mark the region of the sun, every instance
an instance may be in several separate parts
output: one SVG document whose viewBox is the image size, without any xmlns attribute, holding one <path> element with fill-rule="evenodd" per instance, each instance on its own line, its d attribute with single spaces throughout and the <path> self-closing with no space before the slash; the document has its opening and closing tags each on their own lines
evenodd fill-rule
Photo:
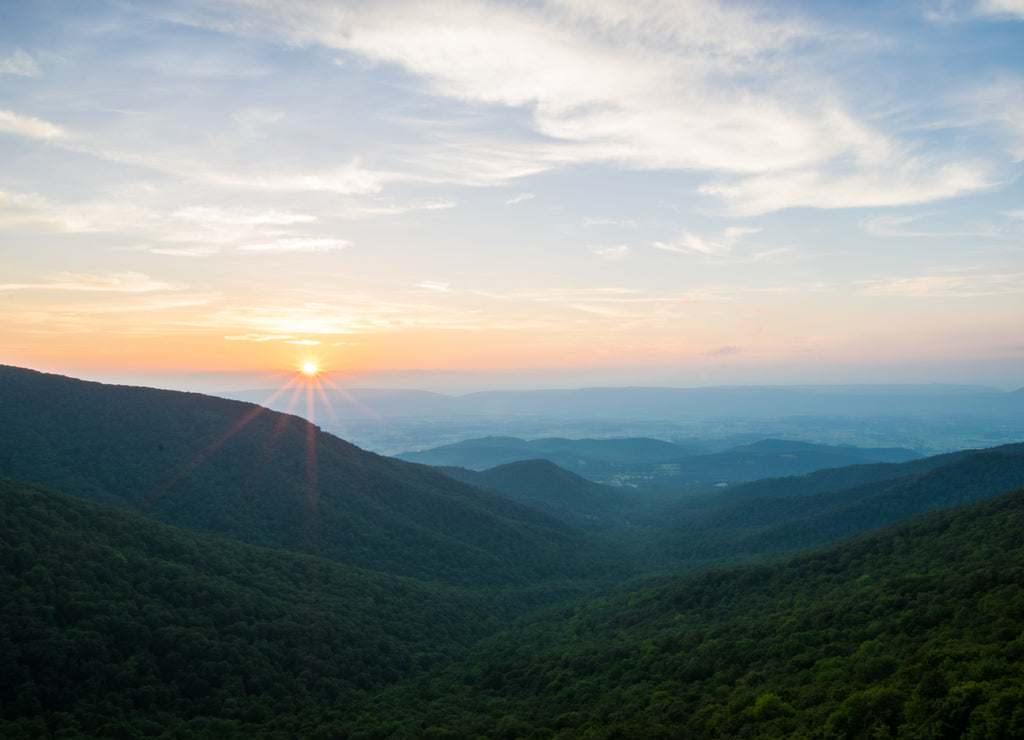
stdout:
<svg viewBox="0 0 1024 740">
<path fill-rule="evenodd" d="M 301 371 L 305 376 L 310 377 L 314 377 L 319 373 L 319 368 L 316 363 L 311 361 L 306 361 L 301 367 Z"/>
</svg>

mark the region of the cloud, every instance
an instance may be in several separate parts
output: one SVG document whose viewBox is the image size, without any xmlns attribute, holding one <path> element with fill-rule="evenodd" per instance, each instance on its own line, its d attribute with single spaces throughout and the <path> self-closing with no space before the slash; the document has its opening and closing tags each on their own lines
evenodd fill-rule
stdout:
<svg viewBox="0 0 1024 740">
<path fill-rule="evenodd" d="M 216 254 L 220 251 L 219 247 L 209 246 L 179 247 L 142 245 L 138 250 L 154 254 L 179 257 L 206 257 Z"/>
<path fill-rule="evenodd" d="M 10 74 L 31 77 L 37 77 L 41 76 L 41 72 L 38 66 L 32 57 L 21 49 L 17 49 L 11 56 L 4 59 L 0 59 L 0 74 Z"/>
<path fill-rule="evenodd" d="M 286 115 L 284 111 L 269 110 L 258 108 L 247 108 L 234 114 L 233 119 L 238 123 L 240 131 L 247 136 L 257 138 L 264 138 L 268 127 L 284 119 Z"/>
<path fill-rule="evenodd" d="M 606 162 L 637 169 L 675 169 L 734 175 L 776 177 L 771 183 L 755 179 L 714 183 L 704 193 L 721 198 L 738 213 L 813 204 L 827 169 L 839 160 L 860 162 L 853 175 L 899 153 L 885 134 L 845 110 L 835 94 L 836 80 L 816 71 L 816 55 L 827 55 L 837 47 L 853 48 L 858 34 L 824 27 L 789 12 L 696 0 L 687 3 L 557 0 L 527 5 L 497 4 L 464 0 L 437 5 L 403 1 L 345 5 L 308 3 L 284 9 L 270 0 L 248 0 L 239 16 L 200 20 L 226 30 L 251 33 L 255 27 L 297 45 L 320 45 L 376 63 L 402 68 L 420 81 L 427 94 L 474 106 L 501 106 L 522 111 L 530 134 L 488 138 L 463 131 L 446 139 L 442 130 L 433 151 L 411 151 L 406 162 L 464 184 L 495 184 L 577 162 Z M 836 182 L 824 200 L 833 208 L 860 204 L 855 196 L 849 205 L 840 196 L 848 182 Z M 913 197 L 886 189 L 900 202 L 919 202 L 936 196 L 928 188 Z M 785 184 L 780 197 L 768 198 L 769 185 Z"/>
<path fill-rule="evenodd" d="M 947 231 L 905 228 L 911 225 L 935 215 L 931 213 L 924 214 L 879 216 L 866 219 L 860 222 L 861 228 L 876 236 L 919 237 L 935 238 L 942 237 L 997 237 L 1001 234 L 995 229 L 989 228 L 970 231 Z"/>
<path fill-rule="evenodd" d="M 335 238 L 317 237 L 289 237 L 279 239 L 273 242 L 258 244 L 246 244 L 237 248 L 243 251 L 270 252 L 323 252 L 340 250 L 352 245 L 350 241 Z"/>
<path fill-rule="evenodd" d="M 209 170 L 201 173 L 201 178 L 211 183 L 263 190 L 276 190 L 302 192 L 323 192 L 347 195 L 379 193 L 386 182 L 406 179 L 401 176 L 390 173 L 363 168 L 357 162 L 352 164 L 318 172 L 271 172 L 248 174 L 231 173 L 215 170 Z"/>
<path fill-rule="evenodd" d="M 975 6 L 975 10 L 979 14 L 987 16 L 1003 17 L 1008 16 L 1024 19 L 1024 0 L 978 0 Z"/>
<path fill-rule="evenodd" d="M 621 219 L 599 218 L 593 218 L 589 217 L 584 219 L 583 224 L 588 227 L 593 226 L 612 225 L 632 228 L 636 228 L 638 225 L 636 221 L 632 219 Z"/>
<path fill-rule="evenodd" d="M 233 209 L 211 206 L 190 206 L 173 212 L 172 216 L 181 220 L 210 226 L 214 225 L 243 226 L 276 225 L 287 225 L 299 223 L 307 223 L 318 221 L 314 215 L 275 210 Z"/>
<path fill-rule="evenodd" d="M 450 292 L 450 284 L 431 281 L 425 281 L 418 283 L 416 287 L 421 288 L 428 291 L 440 293 L 445 293 Z"/>
<path fill-rule="evenodd" d="M 742 348 L 729 345 L 723 345 L 701 353 L 706 356 L 728 356 L 742 353 Z"/>
<path fill-rule="evenodd" d="M 1024 294 L 1024 273 L 1007 273 L 1003 274 L 990 274 L 951 276 L 922 276 L 906 278 L 894 278 L 880 282 L 861 291 L 861 295 L 874 296 L 928 297 L 949 298 L 973 298 L 991 296 Z"/>
<path fill-rule="evenodd" d="M 535 198 L 535 193 L 526 193 L 524 192 L 506 201 L 505 200 L 505 205 L 513 205 L 521 203 L 525 201 L 531 200 Z"/>
<path fill-rule="evenodd" d="M 0 109 L 0 132 L 41 140 L 52 140 L 65 138 L 69 135 L 60 126 L 41 119 L 19 115 L 11 111 Z"/>
<path fill-rule="evenodd" d="M 488 328 L 485 321 L 482 326 L 478 318 L 463 309 L 450 309 L 427 303 L 410 303 L 380 300 L 357 296 L 341 302 L 270 303 L 252 306 L 242 305 L 225 309 L 209 319 L 213 325 L 248 329 L 245 333 L 232 335 L 286 336 L 296 339 L 374 332 L 393 332 L 416 328 L 470 329 Z"/>
<path fill-rule="evenodd" d="M 784 80 L 777 80 L 779 53 L 821 35 L 824 30 L 798 19 L 760 16 L 704 0 L 687 3 L 553 2 L 534 8 L 467 2 L 448 3 L 444 9 L 417 3 L 387 3 L 344 7 L 310 4 L 281 15 L 271 3 L 250 3 L 264 12 L 264 20 L 297 43 L 324 45 L 399 66 L 426 81 L 432 94 L 472 103 L 529 109 L 534 129 L 548 138 L 571 144 L 563 152 L 580 161 L 613 160 L 641 168 L 679 167 L 748 172 L 804 164 L 848 149 L 847 135 L 857 124 L 835 125 L 842 112 L 787 99 Z M 720 79 L 758 75 L 760 88 L 773 94 L 753 94 L 754 86 L 732 91 Z"/>
<path fill-rule="evenodd" d="M 62 272 L 41 283 L 10 283 L 0 284 L 0 291 L 16 291 L 29 290 L 137 293 L 183 289 L 185 286 L 157 281 L 142 273 L 130 272 L 121 272 L 101 274 Z"/>
<path fill-rule="evenodd" d="M 963 112 L 963 126 L 972 126 L 992 131 L 992 138 L 1001 143 L 1006 151 L 1018 162 L 1024 161 L 1024 78 L 1007 76 L 986 85 L 980 85 L 970 93 L 961 97 L 958 101 Z"/>
<path fill-rule="evenodd" d="M 1024 18 L 1024 2 L 1020 0 L 933 0 L 930 6 L 925 6 L 924 15 L 928 20 L 942 24 L 949 24 L 966 22 L 979 18 L 995 21 L 1002 20 Z"/>
<path fill-rule="evenodd" d="M 334 213 L 336 217 L 346 219 L 359 219 L 386 216 L 400 215 L 409 212 L 443 210 L 457 207 L 458 203 L 451 200 L 432 200 L 416 201 L 408 203 L 383 202 L 371 200 L 362 200 L 341 204 Z"/>
<path fill-rule="evenodd" d="M 998 181 L 991 162 L 965 160 L 955 148 L 939 147 L 918 136 L 898 112 L 886 117 L 883 101 L 861 108 L 855 80 L 876 60 L 871 55 L 890 42 L 877 31 L 827 25 L 810 19 L 795 6 L 698 0 L 543 0 L 527 3 L 449 0 L 439 3 L 393 0 L 365 3 L 278 2 L 274 0 L 227 0 L 164 13 L 170 20 L 299 47 L 324 46 L 349 75 L 400 75 L 404 90 L 429 104 L 430 117 L 387 116 L 386 126 L 404 126 L 407 140 L 383 153 L 371 152 L 373 167 L 354 161 L 333 169 L 257 166 L 244 170 L 183 157 L 124 152 L 115 147 L 93 147 L 97 156 L 141 164 L 194 181 L 229 187 L 355 195 L 377 194 L 393 183 L 493 186 L 579 163 L 597 163 L 639 170 L 690 171 L 706 180 L 701 192 L 737 216 L 795 207 L 839 208 L 920 203 L 989 188 Z M 250 106 L 232 114 L 244 137 L 261 137 L 287 118 L 281 110 Z M 991 0 L 977 4 L 987 12 L 1011 12 L 1019 3 Z"/>
<path fill-rule="evenodd" d="M 219 153 L 213 152 L 206 156 L 196 156 L 191 149 L 175 149 L 160 141 L 160 146 L 134 147 L 127 144 L 102 142 L 98 137 L 90 140 L 68 139 L 60 142 L 65 149 L 104 160 L 148 169 L 179 178 L 185 182 L 258 191 L 305 192 L 319 192 L 343 195 L 365 195 L 379 193 L 387 183 L 421 181 L 423 176 L 363 167 L 357 157 L 341 165 L 301 167 L 291 164 L 269 165 L 260 161 L 242 166 L 216 163 Z M 0 111 L 0 131 L 3 131 L 3 111 Z M 39 128 L 39 134 L 46 133 L 47 129 Z"/>
<path fill-rule="evenodd" d="M 342 248 L 350 243 L 339 239 L 290 234 L 290 227 L 310 224 L 319 221 L 318 216 L 287 210 L 196 205 L 165 212 L 139 207 L 126 200 L 55 203 L 34 194 L 0 192 L 0 227 L 28 226 L 45 231 L 70 234 L 113 233 L 128 235 L 146 242 L 141 249 L 151 253 L 178 256 L 206 256 L 231 246 L 254 251 L 322 251 Z"/>
<path fill-rule="evenodd" d="M 700 193 L 721 198 L 731 214 L 737 216 L 753 216 L 792 207 L 806 207 L 827 209 L 881 206 L 914 205 L 991 189 L 1003 183 L 990 165 L 982 161 L 954 163 L 897 160 L 894 166 L 882 166 L 842 173 L 833 173 L 818 169 L 789 171 L 746 178 L 700 187 Z"/>
<path fill-rule="evenodd" d="M 739 243 L 748 235 L 760 232 L 761 228 L 745 227 L 727 227 L 719 236 L 711 238 L 701 237 L 684 229 L 676 239 L 671 242 L 654 242 L 653 247 L 664 250 L 687 253 L 693 253 L 712 256 L 722 256 L 730 254 Z"/>
<path fill-rule="evenodd" d="M 33 334 L 60 335 L 71 333 L 87 333 L 94 336 L 100 333 L 105 335 L 166 337 L 170 333 L 189 327 L 189 311 L 202 311 L 220 298 L 217 294 L 184 294 L 164 295 L 141 293 L 117 293 L 103 301 L 102 291 L 97 291 L 97 297 L 90 296 L 89 303 L 70 303 L 51 301 L 34 306 L 15 307 L 7 316 L 15 330 L 27 331 Z M 195 321 L 194 326 L 209 327 L 205 322 Z M 138 319 L 141 313 L 148 314 L 143 322 Z"/>
<path fill-rule="evenodd" d="M 142 233 L 163 236 L 167 234 L 167 217 L 150 210 L 139 207 L 127 201 L 89 201 L 74 203 L 55 203 L 34 193 L 29 194 L 4 192 L 0 191 L 0 228 L 16 226 L 28 226 L 49 232 L 68 233 L 127 232 Z"/>
<path fill-rule="evenodd" d="M 255 342 L 278 341 L 287 341 L 295 339 L 292 335 L 270 335 L 253 333 L 242 335 L 231 335 L 223 337 L 229 341 L 250 341 Z"/>
<path fill-rule="evenodd" d="M 594 254 L 608 261 L 615 261 L 623 259 L 629 255 L 631 248 L 627 245 L 619 245 L 610 247 L 597 247 L 593 248 Z"/>
</svg>

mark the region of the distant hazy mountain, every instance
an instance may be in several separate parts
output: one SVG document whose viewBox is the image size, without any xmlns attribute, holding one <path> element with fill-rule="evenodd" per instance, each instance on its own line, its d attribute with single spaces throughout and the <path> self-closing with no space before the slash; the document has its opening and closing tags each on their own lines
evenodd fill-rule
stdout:
<svg viewBox="0 0 1024 740">
<path fill-rule="evenodd" d="M 586 388 L 575 390 L 486 391 L 458 396 L 418 391 L 367 389 L 338 389 L 327 383 L 312 399 L 277 389 L 220 394 L 307 416 L 327 430 L 366 448 L 390 455 L 488 436 L 508 436 L 532 440 L 543 437 L 580 438 L 655 438 L 677 443 L 712 444 L 708 452 L 721 450 L 720 440 L 730 441 L 732 446 L 769 437 L 868 447 L 909 447 L 927 454 L 1011 442 L 1024 437 L 1024 391 L 1007 392 L 987 387 L 939 385 L 661 388 Z M 494 465 L 515 460 L 508 456 L 490 461 Z"/>
<path fill-rule="evenodd" d="M 969 450 L 898 463 L 863 464 L 818 471 L 807 475 L 773 478 L 717 489 L 714 493 L 670 497 L 664 493 L 596 485 L 545 460 L 520 461 L 481 471 L 444 468 L 445 473 L 541 506 L 566 520 L 596 530 L 628 524 L 628 529 L 615 529 L 616 536 L 634 539 L 657 537 L 651 568 L 676 563 L 690 568 L 717 561 L 757 557 L 819 545 L 877 528 L 919 513 L 987 498 L 1024 486 L 1024 443 L 983 450 Z M 792 449 L 788 443 L 769 442 L 751 447 L 776 451 Z"/>
<path fill-rule="evenodd" d="M 819 488 L 798 477 L 762 481 L 714 496 L 682 501 L 671 524 L 661 540 L 667 554 L 685 561 L 745 557 L 791 551 L 830 542 L 884 526 L 919 513 L 986 499 L 1024 486 L 1024 443 L 958 455 L 937 456 L 934 467 L 923 472 L 906 473 L 902 465 L 880 466 L 857 466 L 831 480 L 853 479 L 862 467 L 873 473 L 884 471 L 893 476 L 843 488 Z M 819 482 L 829 481 L 829 475 L 815 474 Z M 909 469 L 926 467 L 915 460 Z"/>
<path fill-rule="evenodd" d="M 474 471 L 463 468 L 442 468 L 443 472 L 452 477 L 479 486 L 492 489 L 540 507 L 584 528 L 601 530 L 622 523 L 633 512 L 643 510 L 635 503 L 636 496 L 621 489 L 594 483 L 560 467 L 549 460 L 533 459 L 504 464 L 482 471 Z"/>
<path fill-rule="evenodd" d="M 922 385 L 808 386 L 732 386 L 689 388 L 656 388 L 642 387 L 488 391 L 456 396 L 409 390 L 345 389 L 324 388 L 325 401 L 316 399 L 318 418 L 370 419 L 382 417 L 523 416 L 593 419 L 598 418 L 644 419 L 686 416 L 759 418 L 785 416 L 910 417 L 977 416 L 1011 417 L 1024 412 L 1024 388 L 1010 393 L 989 387 L 934 384 Z M 291 403 L 287 395 L 267 401 L 277 395 L 277 391 L 241 391 L 224 395 L 259 403 L 272 403 L 283 410 Z"/>
<path fill-rule="evenodd" d="M 840 467 L 866 462 L 903 462 L 920 456 L 916 451 L 897 448 L 860 448 L 849 446 L 833 446 L 783 440 L 766 440 L 711 454 L 694 454 L 701 450 L 695 445 L 679 445 L 652 439 L 569 440 L 550 438 L 529 441 L 507 437 L 486 437 L 398 455 L 400 459 L 438 466 L 452 466 L 481 471 L 505 463 L 530 459 L 545 459 L 592 481 L 643 484 L 655 480 L 664 483 L 678 481 L 682 484 L 752 481 L 763 478 L 802 474 L 825 468 Z"/>
<path fill-rule="evenodd" d="M 431 465 L 464 467 L 473 470 L 482 470 L 506 463 L 534 459 L 546 459 L 576 473 L 605 476 L 619 470 L 669 461 L 704 450 L 695 445 L 680 445 L 660 440 L 643 438 L 609 439 L 578 439 L 548 438 L 529 440 L 504 436 L 492 436 L 483 438 L 466 440 L 430 449 L 396 454 L 399 459 Z"/>
<path fill-rule="evenodd" d="M 891 480 L 931 471 L 962 459 L 988 450 L 968 449 L 955 452 L 918 458 L 900 463 L 871 463 L 824 469 L 797 476 L 768 478 L 742 483 L 716 491 L 712 494 L 687 498 L 684 504 L 688 511 L 719 507 L 733 502 L 754 499 L 805 495 L 851 488 L 879 481 Z M 1019 449 L 1019 445 L 1006 445 L 994 449 L 1008 451 L 1012 453 Z"/>
<path fill-rule="evenodd" d="M 196 394 L 99 384 L 9 367 L 0 367 L 0 474 L 142 513 L 170 524 L 261 545 L 324 555 L 337 561 L 398 574 L 463 583 L 536 583 L 546 578 L 574 578 L 616 572 L 622 559 L 555 517 L 502 496 L 454 480 L 433 469 L 371 454 L 321 431 L 304 420 L 245 403 Z"/>
<path fill-rule="evenodd" d="M 797 441 L 772 439 L 741 446 L 713 454 L 686 457 L 673 461 L 676 471 L 665 471 L 672 477 L 688 481 L 715 481 L 732 483 L 785 476 L 800 475 L 822 469 L 843 467 L 868 462 L 904 462 L 921 456 L 916 451 L 902 448 L 864 448 L 815 444 Z"/>
</svg>

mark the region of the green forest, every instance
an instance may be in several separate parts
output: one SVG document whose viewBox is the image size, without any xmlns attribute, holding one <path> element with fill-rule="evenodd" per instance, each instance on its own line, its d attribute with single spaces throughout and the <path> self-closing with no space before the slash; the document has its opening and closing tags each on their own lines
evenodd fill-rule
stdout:
<svg viewBox="0 0 1024 740">
<path fill-rule="evenodd" d="M 1020 738 L 1024 729 L 1024 445 L 1013 445 L 897 463 L 861 465 L 757 482 L 687 498 L 630 497 L 576 478 L 549 462 L 511 465 L 486 477 L 464 474 L 460 482 L 433 468 L 369 454 L 295 418 L 247 404 L 191 394 L 102 385 L 0 367 L 0 522 L 0 737 L 209 738 L 886 738 Z"/>
</svg>

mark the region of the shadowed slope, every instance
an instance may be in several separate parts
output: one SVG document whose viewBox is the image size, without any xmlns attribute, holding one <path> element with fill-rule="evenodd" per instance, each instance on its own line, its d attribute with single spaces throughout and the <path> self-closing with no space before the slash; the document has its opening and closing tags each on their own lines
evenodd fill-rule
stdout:
<svg viewBox="0 0 1024 740">
<path fill-rule="evenodd" d="M 374 698 L 366 713 L 393 738 L 426 726 L 435 735 L 590 738 L 975 737 L 1017 738 L 1024 727 L 1024 523 L 1024 490 L 989 501 L 925 516 L 847 544 L 769 566 L 716 571 L 564 609 L 493 638 L 424 691 L 405 683 Z"/>
<path fill-rule="evenodd" d="M 451 479 L 432 469 L 367 453 L 297 418 L 246 403 L 195 394 L 98 384 L 3 366 L 0 370 L 0 474 L 146 514 L 167 523 L 261 545 L 319 554 L 337 561 L 415 577 L 478 584 L 532 583 L 543 579 L 580 578 L 616 572 L 616 556 L 557 519 L 499 495 Z"/>
<path fill-rule="evenodd" d="M 457 656 L 505 617 L 496 602 L 458 589 L 356 569 L 322 559 L 194 534 L 102 505 L 0 478 L 0 737 L 39 736 L 27 718 L 46 718 L 51 731 L 65 737 L 175 736 L 186 725 L 204 737 L 223 737 L 225 732 L 274 728 L 291 736 L 304 736 L 304 713 L 348 705 L 367 693 Z"/>
</svg>

